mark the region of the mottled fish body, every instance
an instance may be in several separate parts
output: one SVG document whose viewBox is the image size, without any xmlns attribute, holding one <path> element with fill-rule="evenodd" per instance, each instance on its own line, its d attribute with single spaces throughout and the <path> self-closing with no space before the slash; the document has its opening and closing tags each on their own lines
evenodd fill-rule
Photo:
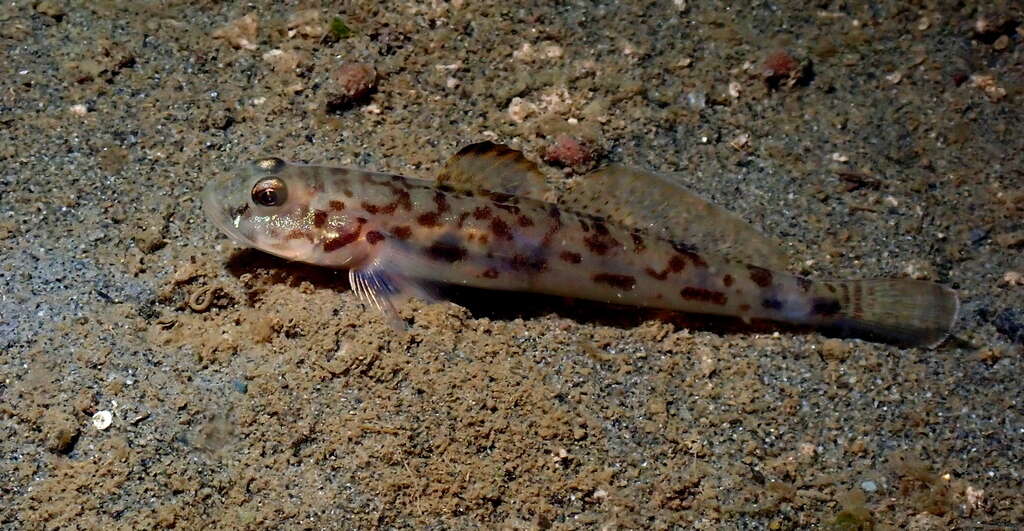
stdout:
<svg viewBox="0 0 1024 531">
<path fill-rule="evenodd" d="M 692 211 L 707 210 L 704 219 L 679 219 L 686 227 L 663 231 L 643 217 L 658 211 L 648 206 L 608 210 L 607 182 L 637 188 L 624 191 L 635 197 L 666 183 L 647 180 L 651 174 L 620 168 L 596 176 L 592 204 L 601 216 L 570 206 L 541 201 L 543 180 L 532 163 L 506 147 L 483 142 L 466 148 L 454 158 L 438 182 L 352 169 L 287 163 L 279 159 L 262 159 L 226 179 L 212 182 L 204 192 L 207 215 L 237 242 L 292 260 L 349 270 L 351 285 L 359 295 L 397 322 L 396 304 L 409 297 L 432 298 L 425 285 L 438 282 L 488 289 L 544 293 L 618 304 L 828 327 L 853 335 L 909 345 L 932 345 L 944 339 L 955 318 L 958 304 L 954 292 L 936 284 L 910 280 L 813 281 L 762 266 L 776 260 L 769 242 L 736 218 L 694 196 L 674 196 Z M 679 233 L 692 241 L 671 238 Z M 721 227 L 733 227 L 723 235 Z"/>
</svg>

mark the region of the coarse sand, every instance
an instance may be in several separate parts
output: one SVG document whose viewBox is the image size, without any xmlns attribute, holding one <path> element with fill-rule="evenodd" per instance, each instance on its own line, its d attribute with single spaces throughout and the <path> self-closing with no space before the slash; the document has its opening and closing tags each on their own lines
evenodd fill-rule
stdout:
<svg viewBox="0 0 1024 531">
<path fill-rule="evenodd" d="M 658 1 L 498 2 L 467 0 L 407 2 L 78 2 L 15 0 L 0 4 L 0 161 L 0 526 L 4 529 L 260 528 L 753 529 L 1007 529 L 1024 527 L 1024 250 L 1024 7 L 1017 1 L 737 2 Z M 461 293 L 452 304 L 415 304 L 402 314 L 412 325 L 401 335 L 352 295 L 343 273 L 288 263 L 232 244 L 202 216 L 199 192 L 210 177 L 264 154 L 431 178 L 458 147 L 481 139 L 509 144 L 539 163 L 556 189 L 596 166 L 616 162 L 665 172 L 783 242 L 795 272 L 816 277 L 913 277 L 944 283 L 958 290 L 963 306 L 953 337 L 935 350 L 909 349 L 731 320 L 655 314 L 528 294 Z"/>
</svg>

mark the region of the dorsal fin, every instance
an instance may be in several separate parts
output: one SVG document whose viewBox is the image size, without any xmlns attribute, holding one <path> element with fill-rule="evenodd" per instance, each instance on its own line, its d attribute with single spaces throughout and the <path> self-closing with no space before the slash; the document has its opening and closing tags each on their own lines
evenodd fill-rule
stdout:
<svg viewBox="0 0 1024 531">
<path fill-rule="evenodd" d="M 466 146 L 451 157 L 437 178 L 437 182 L 457 188 L 473 190 L 480 189 L 526 197 L 543 201 L 550 190 L 543 175 L 534 163 L 525 158 L 522 153 L 507 146 L 485 141 Z"/>
<path fill-rule="evenodd" d="M 784 271 L 789 264 L 784 251 L 773 241 L 734 214 L 705 200 L 662 175 L 614 164 L 583 176 L 574 183 L 563 197 L 561 203 L 579 211 L 602 216 L 625 226 L 651 231 L 669 240 L 693 245 L 700 251 L 711 253 L 732 260 Z"/>
</svg>

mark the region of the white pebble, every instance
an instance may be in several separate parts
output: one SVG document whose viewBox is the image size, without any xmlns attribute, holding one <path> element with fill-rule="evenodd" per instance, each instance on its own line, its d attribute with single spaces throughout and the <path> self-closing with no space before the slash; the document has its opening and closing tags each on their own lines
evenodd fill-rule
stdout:
<svg viewBox="0 0 1024 531">
<path fill-rule="evenodd" d="M 112 424 L 113 416 L 111 412 L 107 410 L 102 410 L 95 413 L 92 418 L 92 422 L 95 428 L 102 431 L 108 428 Z"/>
<path fill-rule="evenodd" d="M 867 480 L 869 481 L 863 481 L 859 486 L 866 492 L 873 492 L 877 491 L 877 484 L 873 481 Z"/>
</svg>

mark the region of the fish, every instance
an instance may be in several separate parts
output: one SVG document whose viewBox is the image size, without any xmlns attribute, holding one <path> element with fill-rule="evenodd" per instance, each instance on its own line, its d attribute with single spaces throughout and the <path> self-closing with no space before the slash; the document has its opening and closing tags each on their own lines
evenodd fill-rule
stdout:
<svg viewBox="0 0 1024 531">
<path fill-rule="evenodd" d="M 434 286 L 446 284 L 493 290 L 518 291 L 575 298 L 617 305 L 736 317 L 748 323 L 755 319 L 813 327 L 830 334 L 904 346 L 936 347 L 951 333 L 960 307 L 956 291 L 934 282 L 899 278 L 816 280 L 789 273 L 783 248 L 736 215 L 679 185 L 671 176 L 615 164 L 580 177 L 558 198 L 535 163 L 507 145 L 479 141 L 458 151 L 434 180 L 341 167 L 294 163 L 273 157 L 261 159 L 209 181 L 202 194 L 205 215 L 235 242 L 285 259 L 347 271 L 352 291 L 399 329 L 405 325 L 398 310 L 413 297 L 432 302 L 440 299 Z"/>
</svg>

